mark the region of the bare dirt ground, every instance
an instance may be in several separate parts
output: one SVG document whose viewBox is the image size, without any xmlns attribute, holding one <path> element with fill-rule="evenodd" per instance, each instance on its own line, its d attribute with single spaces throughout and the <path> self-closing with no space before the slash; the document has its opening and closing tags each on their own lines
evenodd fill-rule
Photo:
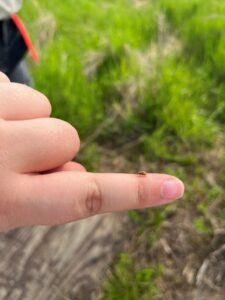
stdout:
<svg viewBox="0 0 225 300">
<path fill-rule="evenodd" d="M 83 299 L 91 299 L 93 294 L 100 288 L 103 274 L 108 266 L 117 250 L 122 234 L 123 217 L 120 215 L 107 215 L 95 217 L 68 225 L 49 228 L 50 227 L 38 227 L 19 229 L 0 235 L 0 253 L 1 257 L 0 270 L 0 300 L 29 300 L 33 299 L 40 300 Z"/>
</svg>

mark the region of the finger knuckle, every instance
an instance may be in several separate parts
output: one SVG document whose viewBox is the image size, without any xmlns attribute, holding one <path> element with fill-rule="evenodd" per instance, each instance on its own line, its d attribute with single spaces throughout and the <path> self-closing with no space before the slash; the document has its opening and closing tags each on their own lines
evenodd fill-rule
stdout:
<svg viewBox="0 0 225 300">
<path fill-rule="evenodd" d="M 137 203 L 138 207 L 144 207 L 147 200 L 146 182 L 146 178 L 143 177 L 138 175 L 136 176 L 137 186 L 137 193 L 136 197 L 137 199 Z"/>
<path fill-rule="evenodd" d="M 24 95 L 29 95 L 29 100 L 34 101 L 32 102 L 38 103 L 39 108 L 43 113 L 44 115 L 48 115 L 48 117 L 51 113 L 52 109 L 49 99 L 42 93 L 26 85 L 17 83 L 11 83 L 10 89 L 11 87 L 11 94 L 13 90 L 15 94 L 23 99 Z"/>
<path fill-rule="evenodd" d="M 55 154 L 55 158 L 57 158 L 60 162 L 60 164 L 63 164 L 67 162 L 72 160 L 78 151 L 79 149 L 80 143 L 78 135 L 76 130 L 68 123 L 62 120 L 53 118 L 49 118 L 42 122 L 43 126 L 44 124 L 45 133 L 44 137 L 46 141 L 53 150 Z"/>
<path fill-rule="evenodd" d="M 50 102 L 48 98 L 42 93 L 38 92 L 39 96 L 39 101 L 42 102 L 43 107 L 43 111 L 44 110 L 46 115 L 50 116 L 52 112 L 52 107 Z"/>
<path fill-rule="evenodd" d="M 29 92 L 33 93 L 34 96 L 38 98 L 39 105 L 40 103 L 42 108 L 42 109 L 45 113 L 45 115 L 50 116 L 50 115 L 52 111 L 52 107 L 50 102 L 46 96 L 42 93 L 36 90 L 35 90 L 28 86 L 24 85 L 23 84 L 22 88 L 27 90 L 27 92 Z"/>
<path fill-rule="evenodd" d="M 78 151 L 80 146 L 80 140 L 78 134 L 76 130 L 73 126 L 66 122 L 61 120 L 57 120 L 57 122 L 59 122 L 58 134 L 58 138 L 60 141 L 60 142 L 64 141 L 64 151 L 66 151 L 71 158 L 75 156 L 75 155 Z"/>
<path fill-rule="evenodd" d="M 100 188 L 98 183 L 95 179 L 91 178 L 88 180 L 87 189 L 85 202 L 85 210 L 89 216 L 90 215 L 96 214 L 100 212 L 102 207 L 102 196 Z"/>
<path fill-rule="evenodd" d="M 9 78 L 2 72 L 0 72 L 0 81 L 9 82 L 10 82 Z"/>
</svg>

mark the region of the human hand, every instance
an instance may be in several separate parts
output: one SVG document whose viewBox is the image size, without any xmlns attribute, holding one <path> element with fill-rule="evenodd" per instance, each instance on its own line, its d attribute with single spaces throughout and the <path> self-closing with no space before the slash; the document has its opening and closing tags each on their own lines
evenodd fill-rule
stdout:
<svg viewBox="0 0 225 300">
<path fill-rule="evenodd" d="M 184 186 L 180 180 L 172 176 L 160 174 L 103 174 L 86 172 L 84 167 L 77 163 L 71 161 L 78 151 L 80 143 L 76 130 L 69 124 L 63 121 L 49 117 L 51 112 L 50 103 L 44 95 L 24 85 L 9 82 L 8 78 L 0 72 L 0 201 L 0 231 L 22 226 L 37 225 L 52 225 L 65 223 L 85 218 L 97 214 L 109 212 L 144 208 L 166 204 L 183 196 Z"/>
</svg>

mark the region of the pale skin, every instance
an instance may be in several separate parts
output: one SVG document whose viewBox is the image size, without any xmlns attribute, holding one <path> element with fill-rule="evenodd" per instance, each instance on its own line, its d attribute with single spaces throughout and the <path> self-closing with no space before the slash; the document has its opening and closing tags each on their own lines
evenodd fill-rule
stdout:
<svg viewBox="0 0 225 300">
<path fill-rule="evenodd" d="M 184 186 L 180 180 L 172 176 L 164 174 L 149 174 L 143 171 L 136 174 L 129 174 L 91 173 L 86 171 L 84 166 L 72 161 L 78 152 L 80 143 L 77 131 L 70 124 L 58 119 L 50 118 L 51 106 L 47 98 L 42 94 L 26 86 L 10 82 L 4 74 L 0 72 L 0 212 L 0 232 L 18 227 L 36 225 L 51 225 L 62 224 L 82 219 L 98 214 L 151 207 L 169 203 L 183 196 Z"/>
</svg>

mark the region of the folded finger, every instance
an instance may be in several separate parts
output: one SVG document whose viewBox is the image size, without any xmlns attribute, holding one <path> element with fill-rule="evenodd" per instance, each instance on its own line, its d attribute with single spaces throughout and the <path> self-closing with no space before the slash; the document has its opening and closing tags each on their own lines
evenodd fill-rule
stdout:
<svg viewBox="0 0 225 300">
<path fill-rule="evenodd" d="M 11 81 L 9 79 L 4 73 L 0 72 L 0 83 L 8 83 Z"/>
<path fill-rule="evenodd" d="M 22 84 L 12 83 L 8 83 L 7 77 L 0 73 L 0 81 L 4 83 L 0 83 L 0 118 L 7 120 L 23 120 L 37 118 L 45 117 L 49 117 L 51 113 L 51 106 L 48 100 L 44 95 L 37 91 L 27 86 Z"/>
<path fill-rule="evenodd" d="M 78 135 L 75 129 L 69 124 L 61 120 L 50 118 L 38 119 L 19 121 L 3 121 L 3 131 L 0 148 L 4 155 L 4 164 L 6 164 L 8 168 L 21 173 L 40 172 L 53 169 L 58 167 L 73 159 L 79 148 L 80 143 Z"/>
</svg>

